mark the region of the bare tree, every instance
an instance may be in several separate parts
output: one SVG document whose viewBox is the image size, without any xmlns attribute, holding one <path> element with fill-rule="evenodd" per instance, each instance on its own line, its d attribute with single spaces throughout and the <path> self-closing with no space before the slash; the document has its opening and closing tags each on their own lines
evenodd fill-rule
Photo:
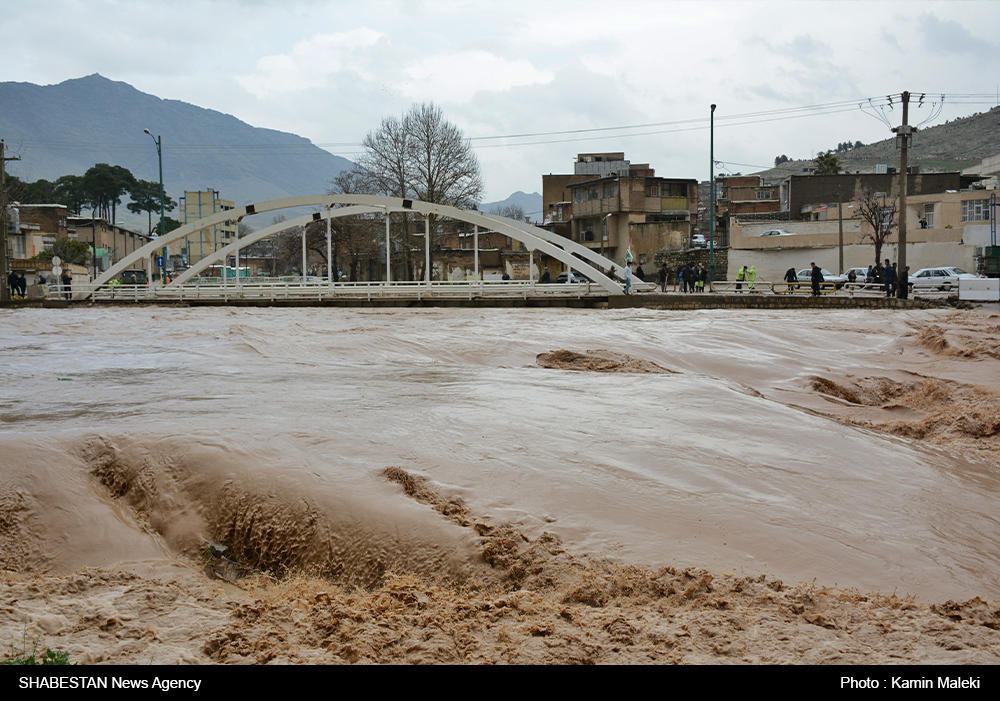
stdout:
<svg viewBox="0 0 1000 701">
<path fill-rule="evenodd" d="M 479 163 L 469 143 L 460 129 L 445 119 L 442 111 L 431 102 L 413 106 L 401 120 L 391 116 L 383 119 L 379 128 L 366 136 L 362 143 L 364 153 L 358 160 L 356 169 L 342 173 L 333 180 L 331 192 L 380 194 L 464 208 L 473 208 L 481 198 L 484 187 Z M 415 275 L 413 239 L 408 216 L 404 214 L 398 234 L 411 279 Z M 434 232 L 434 217 L 430 216 L 432 237 Z"/>
<path fill-rule="evenodd" d="M 528 222 L 529 218 L 522 207 L 516 204 L 509 204 L 496 207 L 490 211 L 491 214 L 495 214 L 500 216 L 518 221 Z"/>
<path fill-rule="evenodd" d="M 857 206 L 858 215 L 870 226 L 871 231 L 862 233 L 861 242 L 870 241 L 874 246 L 875 262 L 876 266 L 881 260 L 881 252 L 883 247 L 891 238 L 897 225 L 898 205 L 896 198 L 889 198 L 885 192 L 877 192 L 874 188 L 868 187 L 861 191 Z"/>
</svg>

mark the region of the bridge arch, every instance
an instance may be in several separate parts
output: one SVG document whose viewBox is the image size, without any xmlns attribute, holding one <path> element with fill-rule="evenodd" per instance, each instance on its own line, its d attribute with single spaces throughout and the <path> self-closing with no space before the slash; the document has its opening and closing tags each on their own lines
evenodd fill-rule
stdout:
<svg viewBox="0 0 1000 701">
<path fill-rule="evenodd" d="M 207 256 L 210 260 L 201 270 L 235 250 L 285 229 L 319 219 L 371 212 L 415 212 L 426 216 L 432 214 L 463 221 L 495 230 L 523 243 L 529 251 L 539 250 L 584 274 L 611 294 L 624 294 L 621 285 L 604 273 L 615 265 L 612 261 L 569 239 L 530 225 L 501 217 L 423 201 L 372 195 L 330 194 L 290 197 L 251 204 L 214 214 L 176 229 L 156 239 L 125 257 L 94 281 L 93 290 L 98 289 L 119 275 L 134 263 L 153 254 L 159 249 L 205 228 L 250 215 L 303 206 L 320 206 L 325 210 L 265 228 Z M 172 284 L 181 284 L 195 274 L 184 276 L 188 270 Z M 425 270 L 425 281 L 429 283 L 429 270 Z"/>
</svg>

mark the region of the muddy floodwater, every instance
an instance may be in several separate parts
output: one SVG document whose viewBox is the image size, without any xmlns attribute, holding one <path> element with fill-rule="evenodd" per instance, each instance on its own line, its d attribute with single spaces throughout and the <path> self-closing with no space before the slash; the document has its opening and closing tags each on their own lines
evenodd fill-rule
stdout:
<svg viewBox="0 0 1000 701">
<path fill-rule="evenodd" d="M 784 587 L 819 587 L 868 600 L 891 596 L 925 612 L 931 606 L 977 599 L 984 614 L 937 615 L 944 622 L 987 616 L 977 635 L 996 635 L 994 603 L 1000 600 L 1000 473 L 996 452 L 1000 444 L 1000 315 L 987 310 L 716 311 L 471 309 L 269 309 L 84 308 L 5 310 L 0 315 L 0 559 L 7 596 L 21 601 L 0 624 L 5 636 L 27 627 L 94 662 L 128 660 L 157 644 L 137 634 L 105 645 L 70 634 L 87 587 L 167 586 L 181 576 L 205 581 L 200 624 L 162 655 L 164 661 L 268 662 L 278 658 L 197 638 L 228 627 L 251 590 L 204 577 L 201 565 L 206 540 L 225 546 L 233 560 L 263 572 L 276 627 L 296 619 L 273 583 L 292 572 L 311 578 L 297 597 L 320 606 L 316 586 L 351 592 L 430 588 L 459 598 L 494 587 L 490 597 L 561 586 L 560 574 L 598 566 L 691 579 L 703 594 L 724 582 L 783 582 Z M 300 647 L 320 652 L 281 652 L 291 661 L 456 661 L 443 656 L 379 658 L 358 641 L 366 638 L 335 627 Z M 685 588 L 671 583 L 628 602 L 638 619 L 626 621 L 633 644 L 659 650 L 648 613 Z M 154 624 L 171 631 L 169 602 L 129 614 L 109 593 L 103 599 L 122 627 Z M 557 596 L 560 606 L 581 605 L 591 615 L 616 597 L 640 596 L 627 586 L 616 594 Z M 32 576 L 63 596 L 56 612 L 24 603 Z M 560 655 L 551 644 L 540 657 L 507 661 L 602 661 Z M 466 660 L 491 661 L 482 643 L 468 643 Z M 674 640 L 662 661 L 684 661 Z M 560 629 L 552 627 L 523 635 L 551 639 Z M 574 615 L 553 610 L 553 620 L 568 626 Z"/>
</svg>

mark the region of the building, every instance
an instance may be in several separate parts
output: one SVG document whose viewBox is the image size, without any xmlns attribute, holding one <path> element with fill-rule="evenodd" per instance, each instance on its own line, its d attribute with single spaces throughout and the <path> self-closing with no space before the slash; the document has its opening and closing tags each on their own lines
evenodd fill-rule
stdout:
<svg viewBox="0 0 1000 701">
<path fill-rule="evenodd" d="M 759 279 L 779 282 L 787 268 L 804 269 L 811 262 L 832 271 L 839 271 L 839 229 L 843 226 L 844 252 L 844 267 L 866 267 L 874 262 L 874 246 L 869 242 L 862 242 L 860 237 L 871 232 L 871 225 L 855 216 L 856 202 L 844 200 L 841 220 L 836 202 L 828 205 L 823 218 L 780 222 L 732 220 L 732 245 L 729 258 L 729 279 L 733 279 L 737 269 L 743 265 L 756 265 Z M 966 189 L 964 190 L 908 195 L 906 213 L 907 243 L 906 260 L 912 272 L 925 267 L 956 266 L 972 272 L 977 270 L 986 247 L 991 245 L 992 223 L 991 203 L 997 190 Z M 883 247 L 881 259 L 896 260 L 898 252 L 898 234 L 894 233 Z M 792 236 L 761 236 L 762 232 L 779 227 Z"/>
<path fill-rule="evenodd" d="M 235 221 L 228 221 L 198 231 L 185 238 L 180 251 L 182 267 L 193 265 L 211 253 L 230 244 L 235 240 L 237 224 Z M 204 191 L 186 191 L 180 199 L 179 220 L 183 226 L 218 213 L 234 209 L 234 202 L 220 198 L 218 191 L 209 189 Z"/>
<path fill-rule="evenodd" d="M 781 182 L 779 197 L 782 211 L 787 211 L 789 221 L 803 220 L 822 221 L 828 217 L 826 212 L 839 201 L 848 202 L 859 199 L 864 191 L 884 192 L 891 196 L 899 196 L 899 175 L 894 173 L 876 174 L 854 174 L 833 175 L 790 175 Z M 939 193 L 968 189 L 983 178 L 977 175 L 966 175 L 956 172 L 923 174 L 912 169 L 907 178 L 907 196 Z"/>
<path fill-rule="evenodd" d="M 620 152 L 579 154 L 572 175 L 543 175 L 544 227 L 598 251 L 624 266 L 627 253 L 638 265 L 649 265 L 656 253 L 665 248 L 679 249 L 687 246 L 698 214 L 698 182 L 694 179 L 657 177 L 649 164 L 633 164 Z M 550 261 L 557 271 L 565 269 L 560 262 Z"/>
<path fill-rule="evenodd" d="M 67 225 L 67 206 L 59 204 L 26 204 L 12 203 L 8 208 L 8 235 L 10 260 L 21 260 L 33 258 L 42 252 L 51 248 L 56 239 L 70 237 Z"/>
<path fill-rule="evenodd" d="M 101 218 L 74 216 L 68 216 L 67 221 L 67 237 L 90 246 L 92 250 L 92 268 L 95 263 L 99 272 L 105 271 L 123 258 L 149 243 L 154 237 L 127 229 L 121 226 L 109 223 Z"/>
<path fill-rule="evenodd" d="M 773 215 L 781 209 L 778 186 L 765 185 L 761 175 L 721 177 L 716 179 L 716 205 L 715 209 L 717 242 L 721 245 L 728 245 L 729 219 L 734 216 L 744 220 L 757 218 L 762 219 L 773 219 Z M 707 235 L 709 231 L 702 231 Z"/>
</svg>

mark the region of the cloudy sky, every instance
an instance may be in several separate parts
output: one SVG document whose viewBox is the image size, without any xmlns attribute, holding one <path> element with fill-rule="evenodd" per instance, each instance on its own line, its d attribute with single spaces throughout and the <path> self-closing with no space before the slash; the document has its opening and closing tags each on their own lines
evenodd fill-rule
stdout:
<svg viewBox="0 0 1000 701">
<path fill-rule="evenodd" d="M 848 140 L 868 143 L 890 136 L 885 122 L 857 105 L 870 97 L 892 124 L 899 124 L 900 110 L 884 107 L 885 95 L 926 92 L 925 106 L 911 110 L 911 123 L 922 122 L 945 95 L 938 123 L 994 107 L 1000 87 L 1000 2 L 789 2 L 521 0 L 441 0 L 428 2 L 216 0 L 3 0 L 0 24 L 0 80 L 50 84 L 95 73 L 130 84 L 147 93 L 229 113 L 253 125 L 293 132 L 350 159 L 359 151 L 358 142 L 386 116 L 403 114 L 414 102 L 433 101 L 472 139 L 486 176 L 486 201 L 502 199 L 516 190 L 540 191 L 542 173 L 570 172 L 577 152 L 624 151 L 632 163 L 649 162 L 661 176 L 709 178 L 709 104 L 717 103 L 715 156 L 729 172 L 748 172 L 773 164 L 774 156 L 806 157 Z"/>
</svg>

